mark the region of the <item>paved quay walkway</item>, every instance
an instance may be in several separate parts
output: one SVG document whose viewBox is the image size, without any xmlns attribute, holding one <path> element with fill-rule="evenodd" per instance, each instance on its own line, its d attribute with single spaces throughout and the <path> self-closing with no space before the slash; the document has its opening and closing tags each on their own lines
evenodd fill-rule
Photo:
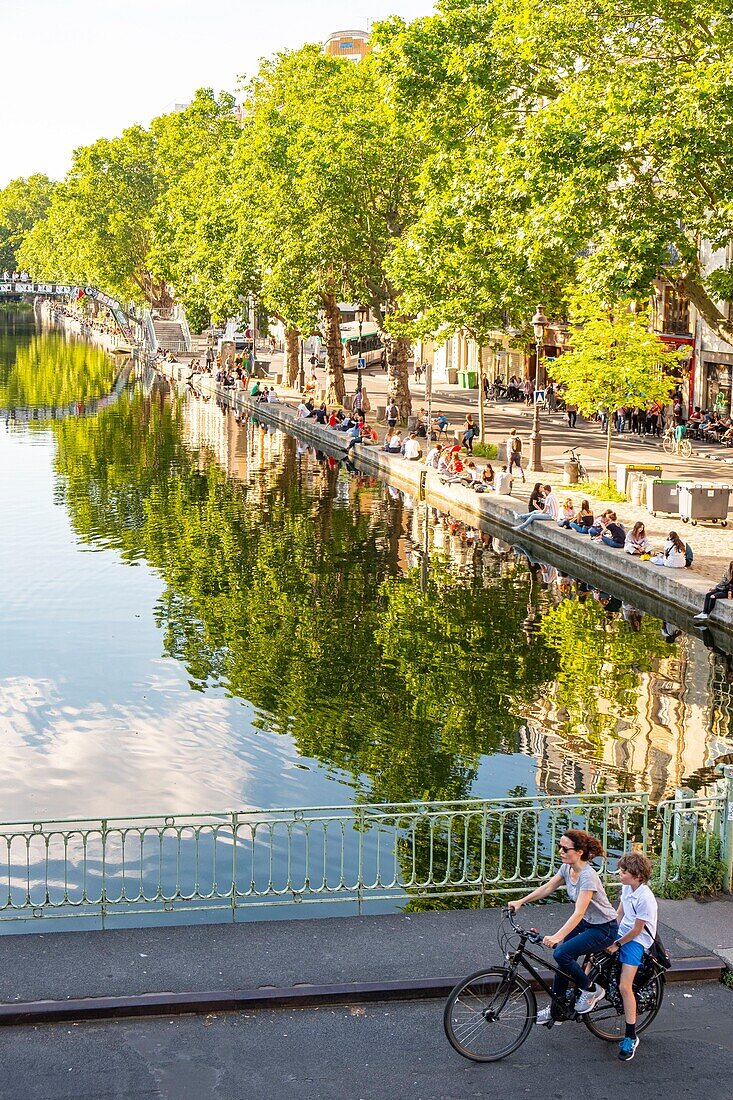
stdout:
<svg viewBox="0 0 733 1100">
<path fill-rule="evenodd" d="M 452 981 L 485 965 L 500 965 L 502 956 L 496 941 L 502 911 L 495 908 L 406 914 L 248 921 L 234 924 L 201 924 L 0 936 L 0 1001 L 6 1004 L 42 1000 L 63 1001 L 74 998 L 139 996 L 148 993 L 179 993 L 447 979 Z M 733 928 L 733 897 L 712 903 L 661 903 L 661 933 L 674 960 L 705 959 L 720 951 L 719 941 Z M 570 911 L 569 905 L 555 903 L 522 909 L 521 921 L 549 933 L 562 925 Z"/>
</svg>

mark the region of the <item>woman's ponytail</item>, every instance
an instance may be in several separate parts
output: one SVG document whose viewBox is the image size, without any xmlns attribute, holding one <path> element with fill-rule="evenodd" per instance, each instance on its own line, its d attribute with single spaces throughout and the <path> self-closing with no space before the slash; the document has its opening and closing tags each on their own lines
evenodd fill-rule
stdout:
<svg viewBox="0 0 733 1100">
<path fill-rule="evenodd" d="M 563 835 L 572 841 L 574 847 L 581 852 L 582 861 L 586 862 L 598 857 L 605 855 L 601 842 L 594 836 L 583 830 L 577 829 L 570 829 L 564 831 Z"/>
</svg>

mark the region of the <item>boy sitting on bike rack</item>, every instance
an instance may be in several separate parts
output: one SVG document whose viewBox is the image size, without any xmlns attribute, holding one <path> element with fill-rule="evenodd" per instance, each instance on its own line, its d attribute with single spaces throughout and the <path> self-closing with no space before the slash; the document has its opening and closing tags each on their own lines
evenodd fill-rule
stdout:
<svg viewBox="0 0 733 1100">
<path fill-rule="evenodd" d="M 655 896 L 647 884 L 652 874 L 652 867 L 648 858 L 640 852 L 630 852 L 621 857 L 617 866 L 623 888 L 617 914 L 619 921 L 618 939 L 606 949 L 611 954 L 617 953 L 621 966 L 619 989 L 623 1002 L 626 1026 L 625 1035 L 619 1045 L 619 1059 L 625 1061 L 633 1059 L 639 1040 L 636 1033 L 637 1006 L 633 985 L 637 971 L 643 960 L 645 951 L 652 947 L 656 933 L 658 908 Z"/>
</svg>

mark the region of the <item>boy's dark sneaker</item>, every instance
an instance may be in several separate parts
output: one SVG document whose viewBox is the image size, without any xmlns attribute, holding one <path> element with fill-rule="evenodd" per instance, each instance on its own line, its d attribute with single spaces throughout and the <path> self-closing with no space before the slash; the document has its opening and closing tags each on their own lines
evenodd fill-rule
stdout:
<svg viewBox="0 0 733 1100">
<path fill-rule="evenodd" d="M 639 1044 L 639 1039 L 637 1038 L 624 1037 L 619 1044 L 619 1052 L 618 1056 L 619 1060 L 626 1061 L 632 1060 Z"/>
</svg>

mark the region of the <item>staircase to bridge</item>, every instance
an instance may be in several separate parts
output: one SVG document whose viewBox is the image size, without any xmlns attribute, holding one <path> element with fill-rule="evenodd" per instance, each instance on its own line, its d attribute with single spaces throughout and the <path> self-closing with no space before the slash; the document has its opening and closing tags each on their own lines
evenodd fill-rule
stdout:
<svg viewBox="0 0 733 1100">
<path fill-rule="evenodd" d="M 186 336 L 182 323 L 178 320 L 166 320 L 153 317 L 153 324 L 158 347 L 161 351 L 177 353 L 188 351 Z"/>
</svg>

